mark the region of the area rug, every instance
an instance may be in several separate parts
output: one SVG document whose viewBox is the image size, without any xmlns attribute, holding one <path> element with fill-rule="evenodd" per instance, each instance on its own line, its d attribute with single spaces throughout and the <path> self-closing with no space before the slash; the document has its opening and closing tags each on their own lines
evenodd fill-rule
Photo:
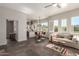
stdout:
<svg viewBox="0 0 79 59">
<path fill-rule="evenodd" d="M 5 56 L 3 55 L 7 56 L 9 54 L 6 52 L 5 51 L 3 48 L 1 51 L 0 49 L 0 56 Z"/>
<path fill-rule="evenodd" d="M 74 51 L 69 50 L 69 49 L 59 46 L 55 44 L 50 43 L 46 45 L 47 48 L 52 49 L 55 51 L 56 51 L 62 55 L 63 56 L 78 56 L 79 54 L 74 52 Z"/>
</svg>

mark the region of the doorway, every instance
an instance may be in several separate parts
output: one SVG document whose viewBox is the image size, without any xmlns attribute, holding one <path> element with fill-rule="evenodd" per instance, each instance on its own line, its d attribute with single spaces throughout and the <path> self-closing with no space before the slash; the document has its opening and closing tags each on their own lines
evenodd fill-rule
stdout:
<svg viewBox="0 0 79 59">
<path fill-rule="evenodd" d="M 6 36 L 8 44 L 16 43 L 17 42 L 16 35 L 17 37 L 16 28 L 15 24 L 16 24 L 14 20 L 7 20 L 6 23 Z"/>
</svg>

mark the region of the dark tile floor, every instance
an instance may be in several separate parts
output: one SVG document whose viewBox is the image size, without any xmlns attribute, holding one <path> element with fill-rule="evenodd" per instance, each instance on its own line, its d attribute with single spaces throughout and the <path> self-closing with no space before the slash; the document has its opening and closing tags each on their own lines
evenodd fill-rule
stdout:
<svg viewBox="0 0 79 59">
<path fill-rule="evenodd" d="M 62 55 L 57 52 L 53 50 L 46 48 L 47 43 L 48 45 L 48 40 L 46 39 L 38 43 L 33 39 L 29 39 L 28 41 L 20 42 L 22 43 L 12 42 L 7 45 L 6 51 L 2 54 L 0 54 L 0 55 L 7 56 L 59 56 Z"/>
<path fill-rule="evenodd" d="M 45 46 L 49 43 L 48 39 L 46 39 L 40 42 L 39 43 L 34 40 L 36 39 L 29 39 L 29 40 L 22 42 L 19 43 L 15 42 L 10 42 L 7 44 L 7 48 L 1 53 L 0 54 L 0 55 L 5 56 L 61 56 L 61 54 L 56 51 L 50 49 Z"/>
</svg>

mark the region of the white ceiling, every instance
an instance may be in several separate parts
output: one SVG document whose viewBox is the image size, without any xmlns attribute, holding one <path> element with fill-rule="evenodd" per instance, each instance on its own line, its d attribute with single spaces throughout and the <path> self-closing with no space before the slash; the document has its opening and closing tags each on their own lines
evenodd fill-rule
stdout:
<svg viewBox="0 0 79 59">
<path fill-rule="evenodd" d="M 55 15 L 59 13 L 65 12 L 71 10 L 78 8 L 79 8 L 79 4 L 77 3 L 68 3 L 68 6 L 64 8 L 59 8 L 52 6 L 47 8 L 43 8 L 47 5 L 51 3 L 4 3 L 6 4 L 2 3 L 1 2 L 0 6 L 4 6 L 18 11 L 25 13 L 29 15 L 31 19 L 38 19 L 40 17 L 42 19 L 47 17 L 51 15 Z"/>
</svg>

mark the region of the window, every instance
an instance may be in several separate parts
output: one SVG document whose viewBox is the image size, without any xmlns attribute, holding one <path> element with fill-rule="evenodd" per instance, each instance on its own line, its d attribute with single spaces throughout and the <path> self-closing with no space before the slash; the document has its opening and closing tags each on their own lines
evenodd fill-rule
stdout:
<svg viewBox="0 0 79 59">
<path fill-rule="evenodd" d="M 71 22 L 72 27 L 74 32 L 77 33 L 79 33 L 79 16 L 75 16 L 77 17 L 72 17 Z"/>
<path fill-rule="evenodd" d="M 50 21 L 49 24 L 49 31 L 50 33 L 53 32 L 53 21 Z"/>
<path fill-rule="evenodd" d="M 67 21 L 68 20 L 65 19 L 61 20 L 61 27 L 63 32 L 66 32 L 67 30 Z"/>
<path fill-rule="evenodd" d="M 48 22 L 43 22 L 45 23 L 41 23 L 42 31 L 47 32 L 48 32 Z"/>
<path fill-rule="evenodd" d="M 58 32 L 58 20 L 54 20 L 54 25 L 53 23 L 54 31 L 54 32 Z"/>
</svg>

